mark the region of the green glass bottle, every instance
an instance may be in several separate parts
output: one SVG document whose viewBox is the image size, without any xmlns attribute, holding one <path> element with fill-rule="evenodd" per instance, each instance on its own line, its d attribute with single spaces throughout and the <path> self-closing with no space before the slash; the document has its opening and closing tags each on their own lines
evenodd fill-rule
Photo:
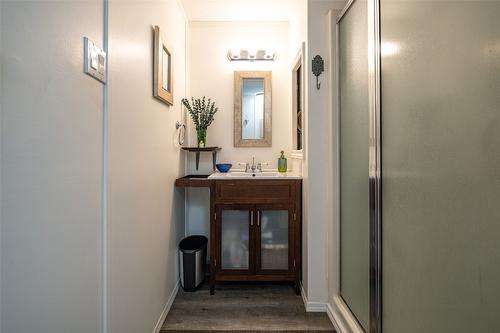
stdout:
<svg viewBox="0 0 500 333">
<path fill-rule="evenodd" d="M 281 155 L 278 160 L 278 171 L 281 173 L 286 173 L 287 171 L 287 160 L 284 155 L 284 151 L 281 151 Z"/>
</svg>

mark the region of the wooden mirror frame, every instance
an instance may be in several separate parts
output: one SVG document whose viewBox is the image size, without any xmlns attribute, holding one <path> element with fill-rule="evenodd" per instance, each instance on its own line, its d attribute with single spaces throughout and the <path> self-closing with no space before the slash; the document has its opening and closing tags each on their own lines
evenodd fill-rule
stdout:
<svg viewBox="0 0 500 333">
<path fill-rule="evenodd" d="M 153 85 L 153 93 L 154 97 L 160 100 L 168 105 L 173 105 L 173 55 L 170 48 L 162 34 L 161 34 L 159 26 L 154 26 L 154 62 Z M 170 79 L 169 77 L 170 86 L 170 90 L 164 89 L 163 84 L 163 69 L 165 65 L 170 66 L 169 71 Z M 163 64 L 163 52 L 164 48 L 170 56 L 170 64 Z"/>
<path fill-rule="evenodd" d="M 235 71 L 234 74 L 234 147 L 272 147 L 272 71 Z M 243 79 L 254 79 L 259 78 L 264 79 L 264 138 L 260 139 L 242 139 L 242 107 Z"/>
</svg>

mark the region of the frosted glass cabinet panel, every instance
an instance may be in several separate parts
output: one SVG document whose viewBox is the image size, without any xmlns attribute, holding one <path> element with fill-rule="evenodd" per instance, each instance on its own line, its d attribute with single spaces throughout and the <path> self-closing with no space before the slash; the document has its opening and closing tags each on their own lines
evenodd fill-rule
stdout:
<svg viewBox="0 0 500 333">
<path fill-rule="evenodd" d="M 261 269 L 266 270 L 288 270 L 289 264 L 289 217 L 288 210 L 262 210 L 260 213 L 260 224 L 261 262 Z"/>
<path fill-rule="evenodd" d="M 411 333 L 500 332 L 500 167 L 500 1 L 397 1 L 381 0 L 382 102 L 382 194 L 383 312 L 383 333 Z"/>
<path fill-rule="evenodd" d="M 368 38 L 367 15 L 367 0 L 356 0 L 339 22 L 339 73 L 340 95 L 340 225 L 340 267 L 340 293 L 342 297 L 366 331 L 368 331 L 369 313 L 369 179 L 368 174 L 369 148 L 368 62 L 367 49 Z"/>
<path fill-rule="evenodd" d="M 245 270 L 249 269 L 250 238 L 249 227 L 249 219 L 250 211 L 246 210 L 222 210 L 221 235 L 221 251 L 222 269 L 227 270 Z"/>
</svg>

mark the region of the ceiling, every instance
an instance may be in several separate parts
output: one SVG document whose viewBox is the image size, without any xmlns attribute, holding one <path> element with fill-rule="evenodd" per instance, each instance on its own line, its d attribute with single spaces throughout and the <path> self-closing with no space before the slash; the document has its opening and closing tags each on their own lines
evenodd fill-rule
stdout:
<svg viewBox="0 0 500 333">
<path fill-rule="evenodd" d="M 188 20 L 193 21 L 288 21 L 296 9 L 299 0 L 180 0 L 185 10 Z"/>
</svg>

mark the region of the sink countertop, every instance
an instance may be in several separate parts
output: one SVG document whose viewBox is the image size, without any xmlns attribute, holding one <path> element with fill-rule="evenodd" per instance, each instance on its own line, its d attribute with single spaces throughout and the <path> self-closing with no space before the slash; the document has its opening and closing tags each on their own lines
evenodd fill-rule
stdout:
<svg viewBox="0 0 500 333">
<path fill-rule="evenodd" d="M 246 180 L 253 179 L 257 180 L 262 179 L 266 179 L 270 180 L 274 179 L 278 180 L 279 179 L 302 179 L 302 177 L 295 173 L 291 172 L 284 173 L 280 173 L 275 171 L 264 171 L 262 172 L 253 173 L 249 172 L 231 172 L 223 173 L 217 172 L 212 174 L 207 178 L 218 180 L 239 180 L 237 179 Z"/>
</svg>

